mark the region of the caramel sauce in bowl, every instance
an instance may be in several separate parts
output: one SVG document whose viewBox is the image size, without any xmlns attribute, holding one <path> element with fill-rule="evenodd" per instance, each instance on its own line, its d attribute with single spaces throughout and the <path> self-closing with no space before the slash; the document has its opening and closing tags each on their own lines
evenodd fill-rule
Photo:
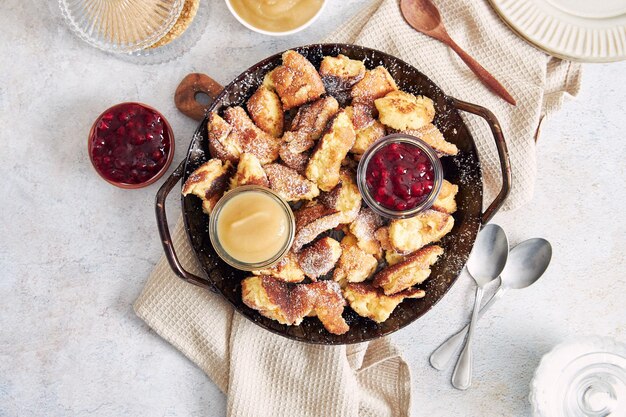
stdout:
<svg viewBox="0 0 626 417">
<path fill-rule="evenodd" d="M 225 194 L 218 202 L 210 215 L 209 232 L 211 242 L 218 255 L 226 262 L 236 268 L 249 271 L 267 268 L 277 263 L 290 250 L 295 234 L 295 222 L 293 213 L 288 203 L 271 190 L 260 186 L 243 186 L 234 189 Z"/>
<path fill-rule="evenodd" d="M 238 21 L 248 28 L 259 33 L 274 36 L 283 36 L 292 34 L 300 31 L 311 25 L 322 12 L 328 0 L 225 0 L 228 8 Z"/>
</svg>

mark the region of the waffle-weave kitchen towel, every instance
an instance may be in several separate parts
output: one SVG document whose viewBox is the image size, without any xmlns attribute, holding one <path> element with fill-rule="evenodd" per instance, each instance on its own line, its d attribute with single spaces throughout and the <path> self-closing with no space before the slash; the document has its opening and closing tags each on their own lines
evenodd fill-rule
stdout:
<svg viewBox="0 0 626 417">
<path fill-rule="evenodd" d="M 142 293 L 135 304 L 135 311 L 147 324 L 207 373 L 227 396 L 227 412 L 229 416 L 271 417 L 288 416 L 406 416 L 410 414 L 411 386 L 409 368 L 388 338 L 358 345 L 333 347 L 309 345 L 289 340 L 263 330 L 233 311 L 232 307 L 219 296 L 177 279 L 163 257 L 152 272 Z M 411 30 L 400 15 L 397 0 L 377 0 L 335 33 L 327 41 L 352 42 L 382 50 L 395 55 L 414 65 L 437 83 L 449 94 L 490 108 L 502 123 L 512 156 L 514 183 L 508 207 L 519 206 L 530 199 L 535 176 L 534 137 L 542 117 L 559 108 L 565 95 L 577 93 L 581 70 L 578 65 L 550 58 L 515 37 L 494 14 L 484 1 L 466 0 L 441 0 L 436 3 L 441 9 L 443 18 L 453 37 L 500 79 L 518 101 L 518 107 L 510 107 L 483 87 L 457 57 L 443 45 Z M 494 195 L 499 186 L 498 166 L 490 133 L 480 120 L 467 116 L 467 120 L 480 149 L 486 183 L 487 199 Z M 173 234 L 173 242 L 183 266 L 197 274 L 201 273 L 180 221 Z"/>
</svg>

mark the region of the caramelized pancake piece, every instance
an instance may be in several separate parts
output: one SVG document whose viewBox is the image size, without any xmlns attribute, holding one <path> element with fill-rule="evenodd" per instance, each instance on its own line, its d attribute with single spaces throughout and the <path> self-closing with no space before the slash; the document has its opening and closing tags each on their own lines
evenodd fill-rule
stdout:
<svg viewBox="0 0 626 417">
<path fill-rule="evenodd" d="M 247 278 L 242 281 L 242 301 L 249 307 L 258 311 L 261 315 L 277 321 L 282 324 L 291 325 L 299 325 L 305 316 L 311 312 L 312 305 L 310 293 L 306 285 L 286 283 L 269 276 L 262 275 Z"/>
<path fill-rule="evenodd" d="M 294 153 L 301 153 L 313 147 L 315 143 L 322 135 L 326 131 L 329 121 L 336 115 L 339 110 L 339 104 L 335 98 L 329 96 L 318 100 L 312 103 L 300 107 L 291 125 L 290 131 L 286 132 L 283 138 L 288 144 L 290 151 Z"/>
<path fill-rule="evenodd" d="M 269 182 L 266 174 L 258 159 L 253 154 L 247 153 L 242 153 L 240 157 L 236 172 L 230 183 L 230 189 L 245 185 L 257 185 L 267 187 L 269 187 Z"/>
<path fill-rule="evenodd" d="M 286 282 L 301 282 L 305 277 L 303 272 L 298 263 L 296 255 L 290 251 L 276 264 L 270 268 L 264 270 L 252 271 L 255 275 L 267 275 Z"/>
<path fill-rule="evenodd" d="M 423 298 L 425 294 L 424 290 L 412 288 L 392 295 L 385 295 L 383 291 L 379 288 L 374 287 L 368 283 L 349 283 L 343 291 L 343 294 L 350 307 L 360 316 L 369 318 L 379 323 L 386 321 L 398 305 L 406 298 Z"/>
<path fill-rule="evenodd" d="M 270 163 L 278 158 L 278 152 L 280 144 L 280 140 L 271 136 L 256 126 L 242 107 L 229 107 L 224 113 L 225 120 L 231 125 L 232 129 L 227 140 L 237 143 L 242 152 L 251 153 L 255 155 L 263 165 Z"/>
<path fill-rule="evenodd" d="M 353 60 L 344 55 L 340 54 L 337 57 L 325 56 L 322 61 L 320 66 L 319 73 L 326 84 L 336 86 L 340 89 L 347 89 L 359 81 L 365 76 L 366 70 L 363 61 L 357 60 Z"/>
<path fill-rule="evenodd" d="M 208 132 L 209 150 L 212 157 L 233 162 L 237 162 L 241 151 L 239 144 L 235 139 L 236 138 L 229 136 L 233 128 L 215 112 L 210 112 L 209 119 L 207 125 Z"/>
<path fill-rule="evenodd" d="M 457 210 L 457 206 L 455 198 L 458 192 L 459 188 L 457 185 L 453 184 L 444 179 L 441 190 L 437 198 L 433 204 L 432 209 L 450 214 L 452 214 Z"/>
<path fill-rule="evenodd" d="M 332 209 L 339 211 L 342 216 L 340 223 L 343 224 L 351 223 L 357 216 L 361 207 L 362 201 L 360 193 L 353 174 L 349 171 L 345 169 L 340 172 L 341 183 L 337 185 L 334 189 L 327 193 L 322 193 L 319 198 L 319 202 Z"/>
<path fill-rule="evenodd" d="M 183 187 L 182 192 L 183 195 L 193 194 L 199 197 L 202 201 L 202 206 L 205 213 L 209 214 L 228 186 L 230 177 L 233 171 L 233 167 L 230 161 L 223 161 L 216 158 L 210 160 L 199 167 L 189 176 Z"/>
<path fill-rule="evenodd" d="M 309 246 L 303 249 L 298 255 L 298 263 L 303 272 L 314 281 L 318 278 L 326 274 L 334 268 L 342 253 L 342 249 L 340 243 L 329 237 L 325 237 L 318 240 Z"/>
<path fill-rule="evenodd" d="M 359 247 L 367 253 L 373 255 L 379 259 L 382 255 L 381 246 L 375 235 L 376 230 L 382 226 L 384 221 L 383 218 L 375 213 L 367 207 L 362 207 L 358 215 L 349 227 L 350 231 L 357 239 Z"/>
<path fill-rule="evenodd" d="M 346 234 L 341 242 L 342 254 L 333 273 L 333 277 L 334 281 L 338 282 L 343 286 L 345 283 L 360 282 L 364 281 L 372 275 L 377 268 L 378 262 L 375 257 L 367 253 L 358 247 L 357 240 L 352 234 Z"/>
<path fill-rule="evenodd" d="M 431 123 L 429 123 L 421 128 L 414 130 L 405 130 L 400 133 L 408 134 L 417 137 L 425 142 L 434 149 L 439 156 L 453 156 L 458 154 L 458 150 L 457 146 L 445 140 L 444 136 L 438 128 Z"/>
<path fill-rule="evenodd" d="M 242 300 L 249 307 L 258 311 L 264 316 L 277 321 L 282 324 L 291 325 L 299 325 L 306 316 L 317 316 L 328 332 L 335 334 L 342 334 L 350 330 L 342 316 L 345 303 L 338 284 L 331 281 L 322 281 L 309 284 L 292 284 L 277 280 L 269 276 L 254 276 L 242 280 Z"/>
<path fill-rule="evenodd" d="M 278 164 L 268 164 L 264 168 L 269 180 L 269 187 L 287 201 L 310 200 L 318 196 L 319 190 L 315 183 L 311 182 L 294 170 L 285 166 Z"/>
<path fill-rule="evenodd" d="M 352 153 L 360 156 L 365 153 L 365 152 L 372 144 L 386 135 L 386 130 L 383 124 L 376 120 L 369 127 L 362 129 L 356 130 L 356 138 L 355 143 L 350 151 Z"/>
<path fill-rule="evenodd" d="M 426 210 L 411 218 L 392 220 L 389 227 L 389 239 L 392 247 L 397 251 L 401 253 L 409 253 L 421 248 L 426 245 L 438 241 L 444 236 L 452 230 L 454 223 L 454 218 L 449 214 L 433 210 Z"/>
<path fill-rule="evenodd" d="M 434 120 L 435 112 L 433 101 L 429 98 L 422 96 L 417 96 L 401 91 L 394 91 L 389 93 L 384 97 L 375 100 L 375 105 L 379 114 L 379 120 L 385 125 L 398 130 L 419 129 L 429 124 Z"/>
<path fill-rule="evenodd" d="M 312 202 L 294 212 L 296 227 L 296 231 L 294 241 L 292 246 L 292 250 L 297 253 L 301 250 L 303 246 L 313 241 L 320 234 L 336 227 L 340 224 L 342 217 L 341 213 L 316 202 Z"/>
<path fill-rule="evenodd" d="M 377 115 L 375 106 L 374 106 L 373 102 L 361 102 L 353 101 L 351 106 L 352 110 L 351 120 L 352 120 L 354 128 L 358 130 L 362 130 L 372 125 L 376 120 Z"/>
<path fill-rule="evenodd" d="M 271 72 L 269 84 L 273 85 L 281 100 L 283 105 L 283 109 L 287 110 L 315 100 L 325 93 L 325 89 L 320 76 L 314 66 L 304 57 L 293 50 L 289 50 L 282 54 L 282 65 L 278 67 Z"/>
<path fill-rule="evenodd" d="M 389 266 L 397 264 L 405 259 L 404 255 L 397 252 L 393 248 L 389 239 L 389 227 L 385 226 L 377 229 L 375 233 L 375 237 L 379 242 L 385 254 L 385 260 Z"/>
<path fill-rule="evenodd" d="M 429 277 L 431 272 L 430 268 L 437 260 L 439 256 L 443 254 L 443 249 L 435 244 L 421 249 L 409 255 L 402 261 L 392 266 L 389 266 L 376 274 L 373 281 L 374 286 L 382 288 L 385 295 L 395 294 L 423 282 Z"/>
<path fill-rule="evenodd" d="M 277 94 L 272 90 L 264 86 L 260 86 L 247 102 L 247 109 L 251 118 L 258 127 L 267 133 L 274 137 L 281 137 L 283 133 L 284 115 L 281 102 Z"/>
<path fill-rule="evenodd" d="M 304 174 L 309 160 L 309 155 L 306 153 L 295 153 L 291 151 L 288 143 L 283 143 L 280 147 L 279 151 L 279 155 L 284 165 L 292 169 L 301 174 Z"/>
<path fill-rule="evenodd" d="M 307 284 L 307 287 L 313 295 L 313 309 L 309 315 L 317 316 L 322 323 L 326 330 L 333 334 L 343 334 L 349 330 L 349 327 L 343 318 L 342 315 L 346 302 L 342 295 L 340 286 L 336 282 L 327 280 Z"/>
<path fill-rule="evenodd" d="M 398 88 L 393 78 L 383 66 L 379 66 L 371 70 L 366 72 L 364 78 L 355 85 L 351 91 L 352 100 L 363 103 L 373 103 L 377 99 L 383 97 L 387 94 L 398 89 Z"/>
<path fill-rule="evenodd" d="M 340 111 L 331 124 L 330 129 L 318 142 L 312 154 L 306 169 L 306 174 L 307 178 L 316 183 L 321 190 L 326 191 L 330 191 L 339 183 L 341 163 L 354 144 L 355 138 L 355 132 L 351 121 L 345 111 Z"/>
<path fill-rule="evenodd" d="M 387 70 L 384 67 L 380 66 L 372 70 L 366 72 L 364 78 L 355 85 L 351 90 L 352 102 L 352 106 L 354 110 L 353 122 L 356 129 L 362 129 L 368 127 L 374 122 L 376 114 L 376 109 L 374 103 L 376 99 L 383 97 L 387 94 L 398 89 L 397 85 Z"/>
</svg>

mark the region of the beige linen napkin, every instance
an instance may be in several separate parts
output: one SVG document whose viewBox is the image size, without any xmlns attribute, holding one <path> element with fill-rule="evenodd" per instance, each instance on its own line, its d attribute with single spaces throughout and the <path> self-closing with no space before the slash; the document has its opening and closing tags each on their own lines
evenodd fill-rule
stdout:
<svg viewBox="0 0 626 417">
<path fill-rule="evenodd" d="M 227 396 L 227 415 L 232 416 L 407 416 L 410 412 L 410 375 L 408 367 L 388 338 L 357 345 L 332 347 L 310 345 L 289 340 L 265 331 L 233 311 L 232 307 L 219 296 L 185 283 L 173 274 L 163 257 L 152 272 L 144 289 L 134 306 L 138 316 L 203 370 Z M 566 93 L 577 94 L 581 70 L 578 65 L 550 58 L 519 39 L 507 29 L 485 2 L 473 0 L 437 0 L 450 34 L 499 79 L 519 102 L 518 107 L 511 107 L 485 89 L 459 59 L 443 45 L 411 30 L 404 22 L 399 12 L 397 0 L 377 0 L 326 41 L 351 42 L 386 51 L 411 63 L 435 81 L 449 94 L 490 108 L 502 123 L 512 157 L 514 182 L 508 207 L 519 206 L 530 199 L 535 175 L 534 137 L 542 117 L 559 108 Z M 487 199 L 492 198 L 499 186 L 498 164 L 488 127 L 481 121 L 467 115 L 467 121 L 479 146 L 485 178 Z M 180 222 L 173 235 L 173 242 L 183 266 L 197 274 L 201 272 Z"/>
</svg>

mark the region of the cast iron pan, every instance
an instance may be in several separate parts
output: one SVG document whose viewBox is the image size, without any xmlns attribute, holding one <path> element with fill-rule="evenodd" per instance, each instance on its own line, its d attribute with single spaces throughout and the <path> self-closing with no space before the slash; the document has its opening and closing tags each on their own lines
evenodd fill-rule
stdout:
<svg viewBox="0 0 626 417">
<path fill-rule="evenodd" d="M 369 70 L 381 64 L 387 68 L 402 90 L 430 97 L 434 101 L 437 115 L 434 122 L 448 140 L 456 144 L 460 151 L 457 156 L 442 158 L 446 179 L 459 185 L 460 190 L 457 196 L 458 210 L 454 215 L 455 223 L 453 230 L 439 243 L 446 251 L 433 267 L 431 276 L 421 287 L 427 292 L 424 298 L 406 300 L 398 306 L 388 320 L 380 324 L 359 316 L 347 307 L 343 313 L 351 329 L 343 335 L 334 335 L 327 332 L 317 318 L 305 318 L 301 326 L 286 326 L 262 316 L 242 303 L 240 282 L 250 274 L 230 267 L 217 256 L 210 243 L 208 229 L 208 216 L 202 212 L 200 200 L 194 196 L 182 197 L 182 210 L 187 234 L 206 276 L 197 276 L 186 271 L 177 259 L 171 240 L 164 207 L 166 197 L 180 179 L 184 182 L 194 170 L 209 159 L 206 111 L 222 111 L 229 106 L 244 105 L 261 83 L 266 73 L 281 64 L 281 54 L 273 55 L 245 71 L 219 93 L 219 85 L 207 77 L 196 74 L 187 77 L 181 84 L 176 95 L 177 106 L 190 116 L 203 119 L 192 139 L 187 156 L 166 181 L 158 192 L 156 200 L 156 212 L 159 230 L 167 258 L 174 272 L 185 281 L 219 293 L 233 305 L 238 312 L 265 329 L 295 340 L 320 344 L 346 344 L 366 341 L 390 334 L 417 320 L 442 298 L 455 281 L 466 262 L 480 227 L 492 218 L 509 193 L 511 177 L 508 153 L 499 123 L 491 112 L 485 108 L 446 96 L 431 80 L 407 63 L 383 52 L 355 45 L 341 44 L 318 44 L 294 48 L 318 67 L 324 55 L 343 54 L 353 59 L 363 60 Z M 483 184 L 479 161 L 474 141 L 459 114 L 460 109 L 483 117 L 490 126 L 495 140 L 501 164 L 503 183 L 501 191 L 486 210 L 482 210 Z M 213 99 L 211 103 L 198 111 L 199 104 L 188 105 L 197 90 L 206 93 Z"/>
</svg>

